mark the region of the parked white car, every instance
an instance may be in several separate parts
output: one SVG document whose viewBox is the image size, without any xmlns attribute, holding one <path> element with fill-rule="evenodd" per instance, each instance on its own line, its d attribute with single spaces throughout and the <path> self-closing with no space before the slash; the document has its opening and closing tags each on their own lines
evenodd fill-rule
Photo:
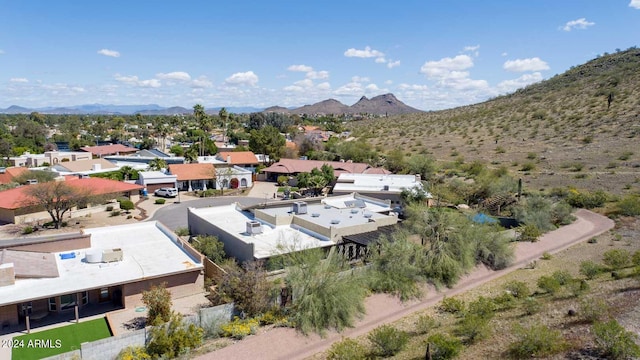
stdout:
<svg viewBox="0 0 640 360">
<path fill-rule="evenodd" d="M 162 197 L 171 198 L 175 198 L 178 194 L 178 190 L 175 188 L 160 188 L 154 191 L 154 195 Z"/>
</svg>

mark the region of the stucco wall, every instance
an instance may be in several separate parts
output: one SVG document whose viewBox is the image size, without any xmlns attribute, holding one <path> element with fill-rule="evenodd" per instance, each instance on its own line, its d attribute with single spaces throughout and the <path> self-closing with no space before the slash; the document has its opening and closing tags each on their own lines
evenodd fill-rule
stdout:
<svg viewBox="0 0 640 360">
<path fill-rule="evenodd" d="M 191 209 L 188 209 L 188 223 L 190 233 L 194 235 L 210 235 L 217 236 L 219 241 L 221 241 L 224 245 L 224 250 L 227 256 L 236 258 L 239 262 L 254 260 L 254 248 L 253 244 L 247 243 L 226 232 L 191 212 Z"/>
</svg>

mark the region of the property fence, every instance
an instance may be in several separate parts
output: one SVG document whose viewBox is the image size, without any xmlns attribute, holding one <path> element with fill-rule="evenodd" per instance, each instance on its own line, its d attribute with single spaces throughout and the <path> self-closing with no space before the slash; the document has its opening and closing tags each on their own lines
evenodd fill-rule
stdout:
<svg viewBox="0 0 640 360">
<path fill-rule="evenodd" d="M 80 349 L 46 358 L 46 360 L 72 360 L 70 359 L 96 360 L 115 359 L 120 352 L 127 347 L 132 346 L 144 346 L 148 340 L 151 328 L 146 328 L 91 342 L 81 344 Z M 197 325 L 205 330 L 205 335 L 217 333 L 220 326 L 232 320 L 234 313 L 234 304 L 226 304 L 207 308 L 201 308 L 196 314 L 188 315 L 183 318 L 185 323 Z"/>
</svg>

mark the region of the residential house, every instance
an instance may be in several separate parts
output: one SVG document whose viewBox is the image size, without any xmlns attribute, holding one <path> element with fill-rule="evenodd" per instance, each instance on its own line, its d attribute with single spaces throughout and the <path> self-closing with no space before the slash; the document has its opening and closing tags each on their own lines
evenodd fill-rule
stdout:
<svg viewBox="0 0 640 360">
<path fill-rule="evenodd" d="M 12 157 L 8 160 L 15 166 L 32 167 L 52 166 L 60 163 L 87 160 L 91 159 L 92 155 L 85 152 L 72 152 L 48 151 L 41 154 L 32 154 L 26 151 L 23 155 L 16 157 Z"/>
<path fill-rule="evenodd" d="M 110 155 L 121 155 L 132 154 L 140 151 L 136 148 L 127 146 L 120 144 L 110 144 L 112 145 L 87 146 L 80 149 L 86 152 L 92 153 L 93 157 L 102 157 Z"/>
<path fill-rule="evenodd" d="M 341 173 L 332 189 L 332 193 L 336 195 L 348 194 L 353 192 L 379 199 L 391 201 L 392 206 L 399 206 L 402 200 L 401 196 L 402 190 L 406 190 L 416 189 L 423 192 L 424 190 L 420 175 L 373 174 L 365 174 Z M 426 196 L 428 199 L 432 197 L 428 192 Z"/>
<path fill-rule="evenodd" d="M 0 167 L 0 184 L 7 184 L 13 182 L 15 178 L 29 171 L 27 168 L 23 167 L 10 167 L 6 168 L 4 167 Z"/>
<path fill-rule="evenodd" d="M 177 177 L 177 188 L 182 191 L 204 190 L 211 189 L 225 189 L 250 188 L 253 184 L 251 171 L 237 166 L 227 167 L 216 167 L 211 163 L 193 163 L 191 164 L 175 164 L 169 166 L 169 173 Z"/>
<path fill-rule="evenodd" d="M 281 160 L 260 171 L 267 175 L 267 179 L 271 181 L 276 181 L 278 176 L 284 175 L 289 176 L 295 176 L 300 173 L 309 172 L 315 168 L 319 169 L 325 164 L 332 166 L 334 170 L 334 174 L 338 176 L 343 173 L 358 174 L 391 174 L 388 170 L 381 168 L 376 168 L 364 163 L 345 162 L 333 161 L 307 160 L 295 159 L 281 159 Z"/>
<path fill-rule="evenodd" d="M 113 163 L 102 158 L 97 158 L 95 159 L 89 159 L 80 161 L 60 162 L 57 164 L 52 166 L 52 169 L 62 175 L 77 174 L 83 174 L 88 175 L 98 173 L 114 171 L 118 170 L 120 168 Z"/>
<path fill-rule="evenodd" d="M 244 168 L 255 172 L 256 168 L 261 162 L 253 152 L 249 151 L 228 152 L 222 151 L 217 154 L 216 157 L 218 160 L 223 161 L 227 164 L 231 166 L 236 166 Z"/>
<path fill-rule="evenodd" d="M 38 326 L 48 321 L 47 317 L 60 321 L 69 321 L 77 316 L 82 317 L 124 308 L 135 308 L 142 305 L 142 293 L 154 285 L 164 284 L 174 298 L 203 293 L 203 256 L 159 222 L 143 222 L 132 224 L 88 229 L 75 233 L 0 241 L 0 322 L 2 330 L 21 331 L 25 329 L 28 315 L 31 327 Z"/>
<path fill-rule="evenodd" d="M 35 204 L 34 199 L 28 195 L 27 190 L 29 186 L 45 186 L 45 184 L 33 184 L 2 191 L 0 193 L 0 222 L 9 223 L 27 223 L 42 220 L 50 220 L 50 215 L 45 211 L 43 207 Z M 68 176 L 56 181 L 65 181 L 70 186 L 84 192 L 107 199 L 116 199 L 121 197 L 125 197 L 135 202 L 139 199 L 139 193 L 143 187 L 139 185 L 101 178 L 90 178 L 82 175 L 80 176 Z M 86 204 L 81 208 L 74 208 L 68 214 L 69 217 L 74 217 L 83 216 L 95 212 L 105 211 L 107 205 L 102 202 L 98 204 Z"/>
<path fill-rule="evenodd" d="M 167 187 L 177 188 L 178 186 L 177 175 L 173 174 L 169 174 L 159 171 L 142 171 L 138 173 L 138 179 L 135 183 L 142 186 L 146 189 L 148 193 L 152 193 L 156 190 L 160 188 Z"/>
<path fill-rule="evenodd" d="M 242 209 L 236 204 L 204 208 L 188 208 L 188 226 L 191 234 L 214 235 L 224 244 L 224 249 L 228 256 L 233 257 L 240 262 L 255 260 L 264 260 L 287 253 L 313 248 L 327 248 L 340 244 L 341 250 L 354 255 L 358 253 L 355 244 L 349 244 L 350 250 L 343 247 L 343 236 L 375 231 L 380 227 L 396 224 L 398 220 L 397 216 L 390 215 L 390 203 L 356 194 L 342 196 L 310 199 L 306 201 L 284 202 L 265 204 L 248 209 Z"/>
</svg>

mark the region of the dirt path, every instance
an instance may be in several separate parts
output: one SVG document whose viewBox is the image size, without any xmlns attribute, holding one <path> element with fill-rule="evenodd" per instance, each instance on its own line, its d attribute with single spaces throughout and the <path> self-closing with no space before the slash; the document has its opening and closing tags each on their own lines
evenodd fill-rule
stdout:
<svg viewBox="0 0 640 360">
<path fill-rule="evenodd" d="M 301 335 L 293 329 L 285 328 L 270 329 L 226 347 L 198 357 L 198 359 L 259 359 L 263 360 L 276 359 L 304 359 L 326 350 L 335 342 L 344 337 L 356 337 L 367 333 L 380 325 L 395 321 L 413 313 L 427 308 L 439 302 L 443 296 L 452 296 L 466 291 L 518 269 L 540 257 L 544 252 L 555 253 L 610 230 L 615 225 L 612 220 L 587 210 L 580 209 L 575 214 L 577 219 L 574 223 L 546 234 L 537 243 L 519 243 L 515 253 L 516 259 L 513 265 L 501 271 L 493 271 L 480 267 L 460 280 L 456 287 L 439 292 L 432 289 L 420 300 L 403 303 L 396 298 L 382 294 L 376 294 L 366 299 L 366 315 L 356 323 L 356 327 L 348 329 L 341 333 L 330 331 L 324 339 L 316 335 L 308 336 Z"/>
</svg>

